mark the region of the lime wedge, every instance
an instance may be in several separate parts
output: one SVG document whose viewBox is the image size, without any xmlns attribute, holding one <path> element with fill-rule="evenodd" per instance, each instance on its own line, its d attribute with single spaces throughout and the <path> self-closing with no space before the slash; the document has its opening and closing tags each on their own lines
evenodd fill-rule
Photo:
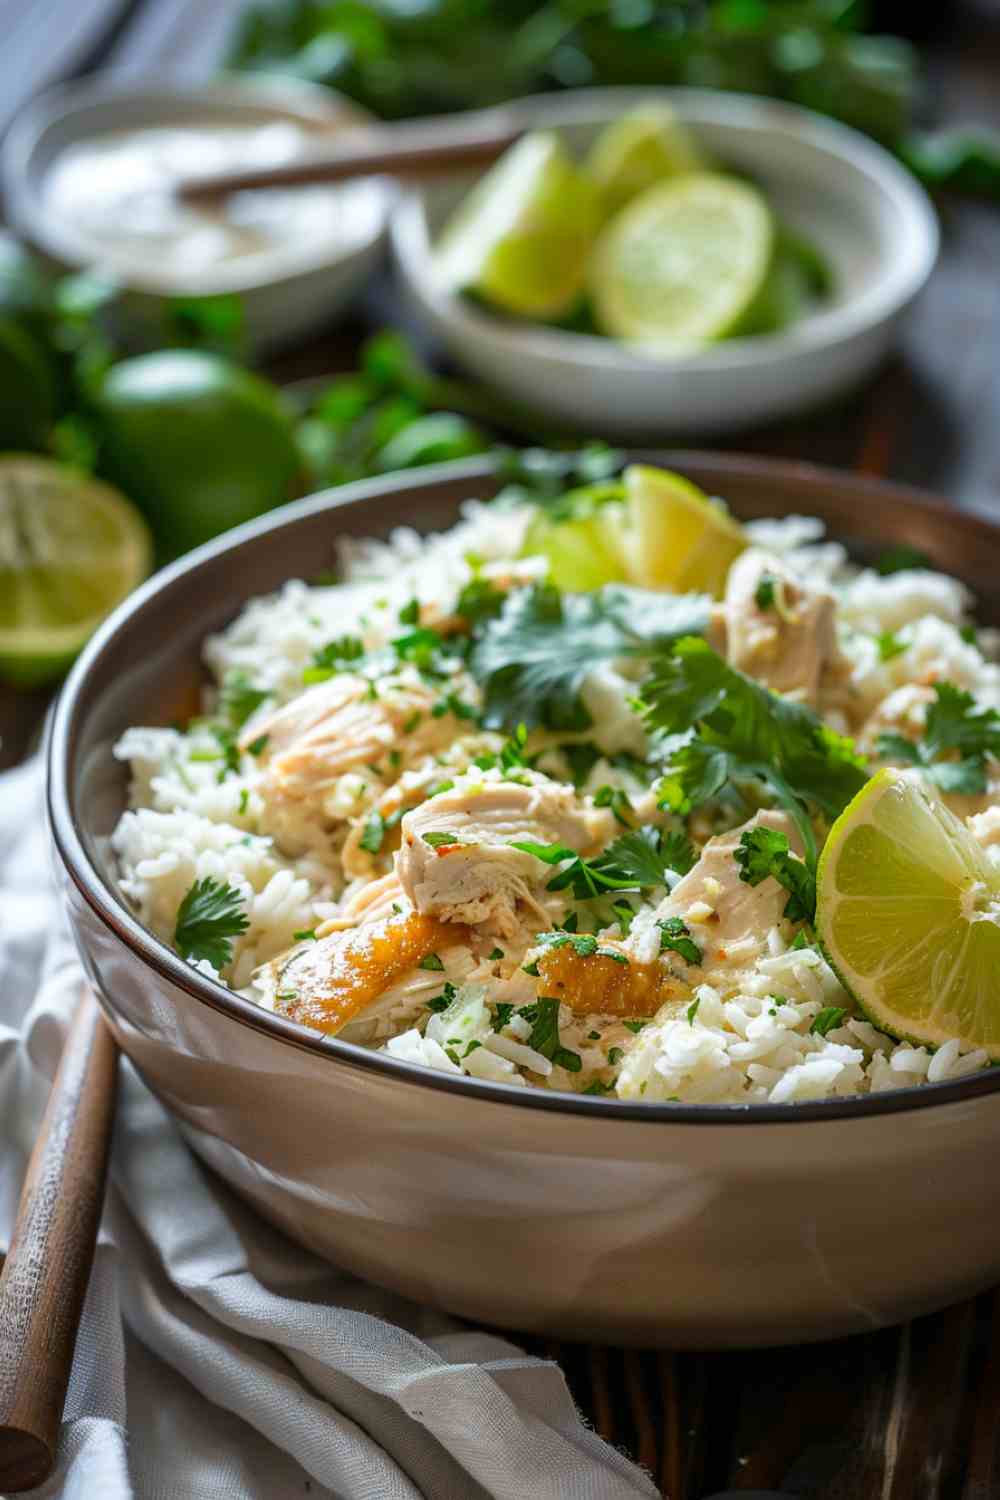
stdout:
<svg viewBox="0 0 1000 1500">
<path fill-rule="evenodd" d="M 686 346 L 739 334 L 766 282 L 774 249 L 775 225 L 764 196 L 745 182 L 716 173 L 690 173 L 645 191 L 612 220 L 596 242 L 590 273 L 590 290 L 598 323 L 610 336 L 664 345 Z"/>
<path fill-rule="evenodd" d="M 603 128 L 594 141 L 585 162 L 585 169 L 601 191 L 605 214 L 610 217 L 643 191 L 666 178 L 704 169 L 708 164 L 688 130 L 677 119 L 672 109 L 664 103 L 650 103 L 637 107 Z"/>
<path fill-rule="evenodd" d="M 471 292 L 505 312 L 538 319 L 557 318 L 570 311 L 584 284 L 586 265 L 600 219 L 600 199 L 597 187 L 579 170 L 557 136 L 550 132 L 532 132 L 522 137 L 476 184 L 443 230 L 434 254 L 441 283 L 452 292 Z"/>
<path fill-rule="evenodd" d="M 146 524 L 130 502 L 116 490 L 46 458 L 11 453 L 0 457 L 0 675 L 18 686 L 34 686 L 63 673 L 104 616 L 148 574 L 153 554 Z"/>
<path fill-rule="evenodd" d="M 689 481 L 674 472 L 636 464 L 625 469 L 626 513 L 621 543 L 630 582 L 642 587 L 679 592 L 696 591 L 722 597 L 730 565 L 747 545 L 746 533 L 720 502 L 711 499 Z"/>
<path fill-rule="evenodd" d="M 553 519 L 540 511 L 528 528 L 522 550 L 524 556 L 545 556 L 549 565 L 548 579 L 560 589 L 581 592 L 599 588 L 608 583 L 627 581 L 628 576 L 621 548 L 623 505 L 616 501 L 602 505 L 588 515 Z"/>
<path fill-rule="evenodd" d="M 834 823 L 818 866 L 817 930 L 831 964 L 873 1022 L 892 1035 L 935 1046 L 955 1037 L 968 1047 L 984 1047 L 995 1060 L 1000 1057 L 1000 874 L 965 827 L 915 771 L 880 770 Z"/>
</svg>

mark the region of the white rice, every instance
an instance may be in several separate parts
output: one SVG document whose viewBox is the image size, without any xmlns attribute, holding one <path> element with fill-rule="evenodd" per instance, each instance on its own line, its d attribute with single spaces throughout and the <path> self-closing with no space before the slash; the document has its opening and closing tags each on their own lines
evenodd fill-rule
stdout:
<svg viewBox="0 0 1000 1500">
<path fill-rule="evenodd" d="M 614 1092 L 628 1100 L 710 1103 L 787 1103 L 857 1095 L 964 1076 L 988 1065 L 987 1054 L 948 1042 L 935 1052 L 890 1039 L 853 1011 L 852 1003 L 818 950 L 789 948 L 782 931 L 769 934 L 767 955 L 731 989 L 716 975 L 696 988 L 692 1005 L 665 1011 L 640 1029 L 605 1024 L 596 1043 L 586 1021 L 562 1007 L 559 1036 L 581 1059 L 573 1076 L 528 1044 L 532 1026 L 516 1011 L 498 1027 L 496 1005 L 529 1003 L 532 990 L 519 975 L 499 983 L 469 972 L 470 954 L 455 959 L 456 996 L 447 1008 L 430 1014 L 426 1002 L 447 975 L 424 975 L 384 997 L 362 1039 L 393 1057 L 451 1074 L 524 1085 Z M 208 877 L 234 887 L 244 907 L 248 928 L 234 941 L 232 962 L 221 976 L 202 959 L 196 967 L 267 1005 L 274 997 L 254 983 L 254 972 L 336 911 L 346 885 L 334 849 L 290 858 L 258 830 L 263 807 L 256 762 L 244 754 L 235 773 L 220 779 L 216 740 L 196 727 L 188 733 L 159 728 L 130 729 L 115 751 L 131 768 L 131 806 L 112 837 L 124 895 L 151 931 L 172 942 L 179 906 L 194 881 Z M 372 651 L 397 635 L 399 609 L 412 598 L 444 617 L 475 568 L 531 579 L 544 571 L 540 559 L 509 561 L 521 548 L 527 515 L 470 502 L 458 527 L 441 538 L 425 540 L 407 528 L 395 532 L 388 543 L 352 542 L 343 546 L 344 585 L 316 587 L 292 580 L 273 596 L 252 601 L 225 631 L 205 642 L 205 662 L 215 682 L 240 669 L 277 704 L 301 693 L 303 671 L 322 644 L 339 635 L 358 635 Z M 837 590 L 854 699 L 873 708 L 907 685 L 944 676 L 1000 707 L 1000 668 L 959 634 L 971 602 L 963 584 L 926 571 L 902 572 L 886 578 L 849 567 L 843 547 L 822 541 L 822 525 L 811 518 L 791 517 L 751 525 L 752 537 Z M 598 727 L 589 734 L 606 756 L 645 753 L 643 726 L 628 704 L 636 686 L 626 667 L 600 663 L 586 677 L 582 694 Z M 629 772 L 601 758 L 586 784 L 640 790 Z M 1000 863 L 1000 817 L 991 808 L 972 825 Z M 649 910 L 636 918 L 631 940 L 638 957 L 659 943 Z M 349 811 L 366 792 L 363 776 L 333 792 Z M 841 1021 L 822 1036 L 811 1027 L 830 1006 L 845 1010 Z M 883 662 L 876 637 L 897 631 L 903 650 Z"/>
</svg>

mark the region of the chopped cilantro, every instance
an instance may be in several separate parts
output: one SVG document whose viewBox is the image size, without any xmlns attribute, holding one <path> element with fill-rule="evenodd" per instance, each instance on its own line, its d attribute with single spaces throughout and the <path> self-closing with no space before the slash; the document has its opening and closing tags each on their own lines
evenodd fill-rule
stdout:
<svg viewBox="0 0 1000 1500">
<path fill-rule="evenodd" d="M 435 1013 L 440 1013 L 446 1010 L 456 997 L 457 989 L 453 983 L 446 980 L 442 993 L 425 1002 L 426 1008 Z"/>
<path fill-rule="evenodd" d="M 239 813 L 241 816 L 246 814 L 249 797 L 249 791 L 246 787 L 240 790 L 239 803 Z"/>
<path fill-rule="evenodd" d="M 692 1028 L 702 999 L 698 996 L 687 1009 L 686 1014 L 688 1023 Z"/>
<path fill-rule="evenodd" d="M 600 1080 L 595 1079 L 584 1089 L 581 1092 L 585 1095 L 604 1097 L 614 1093 L 614 1084 L 605 1083 Z"/>
<path fill-rule="evenodd" d="M 184 896 L 177 913 L 174 937 L 175 946 L 182 957 L 207 961 L 220 971 L 232 958 L 232 939 L 244 933 L 249 925 L 241 896 L 232 886 L 205 877 L 195 881 Z"/>
<path fill-rule="evenodd" d="M 652 655 L 677 637 L 704 630 L 708 617 L 708 600 L 700 596 L 667 594 L 613 585 L 585 594 L 565 594 L 548 584 L 512 591 L 498 617 L 485 621 L 471 652 L 469 668 L 484 692 L 484 722 L 490 727 L 542 724 L 549 729 L 577 731 L 589 728 L 593 719 L 579 696 L 583 678 L 596 662 L 612 658 Z"/>
<path fill-rule="evenodd" d="M 979 645 L 977 628 L 973 624 L 968 624 L 961 627 L 959 631 L 960 637 L 965 643 L 973 646 L 978 649 Z"/>
<path fill-rule="evenodd" d="M 497 946 L 492 949 L 488 956 L 488 961 L 496 961 L 504 958 L 505 954 L 503 950 Z"/>
<path fill-rule="evenodd" d="M 375 808 L 369 815 L 365 823 L 359 842 L 360 847 L 370 854 L 378 854 L 381 849 L 385 834 L 385 822 L 380 812 Z"/>
<path fill-rule="evenodd" d="M 682 814 L 719 794 L 731 782 L 763 782 L 777 801 L 796 819 L 812 865 L 815 861 L 815 836 L 804 804 L 813 804 L 832 817 L 837 816 L 866 782 L 865 765 L 851 741 L 831 730 L 807 707 L 776 694 L 731 667 L 703 641 L 690 636 L 675 643 L 669 654 L 661 654 L 641 691 L 647 728 L 659 735 L 671 758 L 658 790 L 661 803 Z"/>
<path fill-rule="evenodd" d="M 898 733 L 882 733 L 878 738 L 875 751 L 883 760 L 898 761 L 919 767 L 926 778 L 947 792 L 979 794 L 986 790 L 986 756 L 1000 757 L 1000 713 L 995 708 L 978 705 L 973 695 L 948 681 L 934 685 L 935 701 L 928 706 L 922 739 L 915 742 Z M 957 760 L 938 760 L 939 756 L 954 751 L 959 752 Z"/>
<path fill-rule="evenodd" d="M 471 1039 L 466 1047 L 464 1054 L 462 1054 L 463 1059 L 468 1057 L 474 1051 L 482 1047 L 482 1042 L 477 1039 Z"/>
<path fill-rule="evenodd" d="M 596 789 L 593 796 L 595 806 L 609 808 L 617 822 L 628 829 L 633 826 L 631 820 L 625 814 L 632 811 L 632 805 L 627 794 L 623 789 L 606 784 Z"/>
<path fill-rule="evenodd" d="M 293 932 L 293 941 L 315 941 L 317 936 L 316 928 L 310 928 Z"/>
<path fill-rule="evenodd" d="M 510 1022 L 515 1008 L 512 1003 L 498 1002 L 495 1007 L 495 1012 L 492 1021 L 493 1030 L 500 1033 Z"/>
<path fill-rule="evenodd" d="M 250 755 L 256 757 L 262 753 L 266 746 L 269 740 L 269 735 L 266 733 L 258 737 L 247 746 L 247 750 Z"/>
<path fill-rule="evenodd" d="M 878 573 L 885 576 L 901 571 L 910 570 L 923 570 L 933 567 L 932 561 L 926 553 L 908 544 L 899 544 L 883 551 L 879 557 L 876 565 Z"/>
<path fill-rule="evenodd" d="M 527 1045 L 566 1070 L 573 1072 L 579 1071 L 582 1065 L 579 1054 L 563 1047 L 559 1038 L 559 1020 L 560 1000 L 555 997 L 541 997 L 531 1005 L 520 1008 L 519 1013 L 533 1026 Z"/>
<path fill-rule="evenodd" d="M 539 977 L 540 973 L 539 967 L 537 961 L 533 961 L 522 966 L 522 971 L 532 977 Z"/>
<path fill-rule="evenodd" d="M 582 1061 L 580 1056 L 576 1051 L 559 1046 L 553 1054 L 552 1060 L 555 1065 L 563 1067 L 567 1072 L 579 1072 L 582 1067 Z"/>
<path fill-rule="evenodd" d="M 761 575 L 754 594 L 755 603 L 762 612 L 771 609 L 775 603 L 776 579 L 774 575 L 765 570 Z"/>
<path fill-rule="evenodd" d="M 612 903 L 612 908 L 619 926 L 622 937 L 628 936 L 636 913 L 629 903 L 622 900 Z"/>
<path fill-rule="evenodd" d="M 677 953 L 690 964 L 701 965 L 703 958 L 703 951 L 690 936 L 690 929 L 678 915 L 660 920 L 655 924 L 660 930 L 660 952 L 672 951 Z"/>
<path fill-rule="evenodd" d="M 441 959 L 437 953 L 431 952 L 421 959 L 417 965 L 420 969 L 429 971 L 440 972 L 444 972 L 444 965 Z"/>
<path fill-rule="evenodd" d="M 587 1035 L 586 1039 L 592 1041 L 599 1041 L 601 1038 L 601 1033 L 595 1030 L 591 1030 Z"/>
<path fill-rule="evenodd" d="M 423 841 L 433 848 L 459 844 L 460 840 L 453 832 L 442 830 L 424 833 L 422 837 Z"/>
<path fill-rule="evenodd" d="M 611 1065 L 616 1065 L 621 1061 L 625 1054 L 623 1049 L 617 1046 L 613 1046 L 609 1049 L 608 1056 L 608 1063 Z"/>
<path fill-rule="evenodd" d="M 420 608 L 418 600 L 414 597 L 404 606 L 399 610 L 398 619 L 400 624 L 411 625 L 416 625 L 419 621 Z"/>
<path fill-rule="evenodd" d="M 326 680 L 339 672 L 349 670 L 359 662 L 365 655 L 364 643 L 358 637 L 347 635 L 331 640 L 314 652 L 310 666 L 305 669 L 302 680 L 306 683 L 314 683 Z"/>
<path fill-rule="evenodd" d="M 847 1013 L 845 1008 L 831 1006 L 821 1010 L 814 1019 L 810 1027 L 810 1033 L 825 1037 L 830 1031 L 839 1027 Z"/>
<path fill-rule="evenodd" d="M 235 669 L 225 674 L 220 699 L 220 707 L 235 729 L 239 729 L 270 695 L 269 691 L 253 685 L 246 673 L 240 669 Z"/>
<path fill-rule="evenodd" d="M 804 949 L 811 948 L 813 944 L 804 929 L 798 933 L 790 946 L 790 951 L 800 951 Z"/>
<path fill-rule="evenodd" d="M 814 922 L 816 907 L 816 880 L 814 871 L 791 851 L 787 834 L 762 825 L 743 833 L 733 857 L 739 867 L 740 879 L 755 887 L 768 877 L 773 877 L 790 894 L 783 914 L 792 921 Z"/>
<path fill-rule="evenodd" d="M 650 1024 L 649 1018 L 634 1020 L 625 1020 L 622 1024 L 630 1031 L 637 1035 L 646 1025 Z"/>
<path fill-rule="evenodd" d="M 580 786 L 589 776 L 594 767 L 602 757 L 602 752 L 591 741 L 577 743 L 573 742 L 561 743 L 558 748 L 570 767 L 570 773 L 575 785 Z"/>
<path fill-rule="evenodd" d="M 533 855 L 551 865 L 567 865 L 548 884 L 547 889 L 554 891 L 570 888 L 577 900 L 592 899 L 609 891 L 651 888 L 667 884 L 668 859 L 684 863 L 691 847 L 687 840 L 671 834 L 664 835 L 656 827 L 648 826 L 622 834 L 600 855 L 589 861 L 583 859 L 574 851 L 560 844 L 543 845 L 529 842 L 516 842 L 511 846 Z"/>
<path fill-rule="evenodd" d="M 894 631 L 884 631 L 875 636 L 880 660 L 884 662 L 891 660 L 904 652 L 907 648 L 907 643 L 902 641 Z"/>
<path fill-rule="evenodd" d="M 589 957 L 597 953 L 598 943 L 596 936 L 589 934 L 575 934 L 561 929 L 537 934 L 534 941 L 537 946 L 549 949 L 556 949 L 570 945 L 578 957 Z"/>
<path fill-rule="evenodd" d="M 412 734 L 422 721 L 422 713 L 417 709 L 402 723 L 402 732 L 407 735 Z"/>
<path fill-rule="evenodd" d="M 474 626 L 499 614 L 504 604 L 505 594 L 488 581 L 478 577 L 472 579 L 464 586 L 459 595 L 456 606 L 456 613 Z"/>
</svg>

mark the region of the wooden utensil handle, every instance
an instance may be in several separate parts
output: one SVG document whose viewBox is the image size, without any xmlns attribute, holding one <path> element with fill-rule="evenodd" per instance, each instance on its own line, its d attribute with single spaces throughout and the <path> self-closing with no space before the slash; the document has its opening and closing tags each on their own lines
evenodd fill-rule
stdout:
<svg viewBox="0 0 1000 1500">
<path fill-rule="evenodd" d="M 66 1042 L 24 1184 L 10 1249 L 0 1280 L 0 1493 L 18 1492 L 41 1483 L 52 1470 L 79 1321 L 90 1274 L 104 1193 L 107 1159 L 115 1109 L 117 1048 L 90 988 L 85 986 Z"/>
<path fill-rule="evenodd" d="M 308 156 L 272 167 L 226 172 L 210 176 L 186 179 L 176 185 L 177 195 L 188 202 L 214 200 L 239 191 L 337 182 L 360 176 L 385 174 L 407 177 L 490 164 L 521 136 L 524 127 L 504 121 L 462 122 L 459 116 L 443 120 L 346 132 L 341 143 L 322 155 Z"/>
</svg>

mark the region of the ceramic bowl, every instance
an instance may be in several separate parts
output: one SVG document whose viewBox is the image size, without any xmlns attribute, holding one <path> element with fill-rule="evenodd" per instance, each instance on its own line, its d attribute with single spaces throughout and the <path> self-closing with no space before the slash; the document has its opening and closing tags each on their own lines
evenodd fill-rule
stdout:
<svg viewBox="0 0 1000 1500">
<path fill-rule="evenodd" d="M 293 80 L 224 78 L 209 84 L 184 86 L 153 79 L 118 87 L 94 78 L 56 87 L 36 97 L 15 119 L 0 151 L 0 165 L 7 215 L 14 228 L 64 271 L 94 266 L 92 252 L 72 223 L 52 211 L 43 189 L 46 174 L 64 149 L 90 136 L 123 129 L 209 119 L 218 124 L 255 126 L 290 119 L 318 137 L 347 123 L 363 124 L 370 118 L 364 110 L 327 89 Z M 260 351 L 300 341 L 343 311 L 371 275 L 382 253 L 388 212 L 396 191 L 386 178 L 368 178 L 343 186 L 344 235 L 335 247 L 302 245 L 293 251 L 282 268 L 268 271 L 238 259 L 190 277 L 183 286 L 167 282 L 155 263 L 129 276 L 119 312 L 120 332 L 127 341 L 143 345 L 162 343 L 164 297 L 236 292 L 242 298 L 250 347 Z"/>
<path fill-rule="evenodd" d="M 461 500 L 495 490 L 488 461 L 478 460 L 346 486 L 252 522 L 157 574 L 110 618 L 79 659 L 56 705 L 48 738 L 49 804 L 59 878 L 83 961 L 120 1046 L 169 1108 L 195 1152 L 286 1233 L 353 1272 L 454 1313 L 514 1328 L 623 1344 L 717 1347 L 808 1341 L 889 1324 L 980 1291 L 1000 1275 L 1000 1179 L 990 1166 L 1000 1152 L 1000 1070 L 907 1090 L 812 1104 L 734 1106 L 648 1105 L 451 1078 L 314 1032 L 257 1007 L 195 971 L 141 926 L 118 893 L 107 841 L 126 802 L 126 773 L 111 749 L 127 725 L 168 722 L 195 712 L 200 682 L 199 643 L 253 597 L 332 563 L 337 536 L 383 534 L 400 523 L 434 529 L 454 522 Z M 893 487 L 806 466 L 688 453 L 643 455 L 677 468 L 746 517 L 796 511 L 823 516 L 831 531 L 862 551 L 905 540 L 977 589 L 984 620 L 1000 623 L 1000 527 Z"/>
<path fill-rule="evenodd" d="M 664 97 L 714 157 L 760 182 L 782 219 L 814 240 L 832 265 L 835 288 L 830 302 L 780 334 L 726 341 L 671 362 L 614 340 L 578 334 L 494 315 L 441 288 L 431 249 L 436 236 L 474 178 L 467 176 L 401 195 L 389 231 L 399 275 L 417 313 L 462 367 L 559 427 L 628 439 L 719 433 L 758 424 L 817 405 L 858 382 L 886 356 L 900 316 L 924 285 L 937 258 L 938 232 L 934 211 L 917 181 L 882 148 L 843 125 L 789 104 L 706 89 L 596 89 L 525 99 L 504 108 L 527 127 L 557 128 L 575 150 L 583 151 L 601 127 L 641 101 Z"/>
</svg>

